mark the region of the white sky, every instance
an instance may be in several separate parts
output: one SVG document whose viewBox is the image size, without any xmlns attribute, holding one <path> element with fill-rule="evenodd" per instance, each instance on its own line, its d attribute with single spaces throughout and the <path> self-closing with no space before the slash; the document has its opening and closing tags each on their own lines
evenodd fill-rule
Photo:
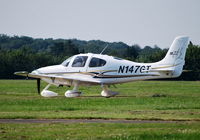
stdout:
<svg viewBox="0 0 200 140">
<path fill-rule="evenodd" d="M 83 40 L 89 40 L 98 39 L 111 42 L 117 42 L 121 41 L 129 45 L 138 44 L 142 47 L 146 45 L 152 46 L 156 44 L 162 48 L 168 48 L 176 36 L 183 35 L 188 35 L 194 44 L 200 44 L 200 0 L 0 0 L 0 34 L 17 35 L 23 35 L 38 38 L 61 38 L 66 39 L 75 38 Z"/>
</svg>

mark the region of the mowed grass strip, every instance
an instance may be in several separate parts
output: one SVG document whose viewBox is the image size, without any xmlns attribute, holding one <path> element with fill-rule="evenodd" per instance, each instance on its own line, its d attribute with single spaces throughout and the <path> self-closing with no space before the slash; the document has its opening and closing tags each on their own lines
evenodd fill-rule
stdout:
<svg viewBox="0 0 200 140">
<path fill-rule="evenodd" d="M 117 96 L 112 98 L 104 98 L 100 96 L 101 89 L 100 86 L 88 87 L 80 87 L 80 91 L 83 91 L 83 96 L 78 98 L 67 98 L 63 95 L 68 88 L 64 87 L 57 88 L 53 86 L 49 89 L 59 93 L 59 96 L 54 98 L 45 98 L 37 95 L 36 82 L 35 80 L 0 80 L 0 118 L 30 118 L 47 119 L 60 118 L 71 119 L 75 118 L 80 119 L 82 118 L 87 119 L 93 118 L 104 119 L 123 119 L 156 120 L 200 120 L 200 81 L 141 81 L 118 85 L 116 89 L 112 87 L 110 89 L 122 93 Z M 46 84 L 42 81 L 42 88 L 44 88 Z"/>
<path fill-rule="evenodd" d="M 200 129 L 200 123 L 194 122 L 188 123 L 166 123 L 156 124 L 152 123 L 140 124 L 106 123 L 74 123 L 70 124 L 60 123 L 56 123 L 22 124 L 0 124 L 0 139 L 46 139 L 50 140 L 57 139 L 62 139 L 77 140 L 84 139 L 99 140 L 97 139 L 106 140 L 131 140 L 129 139 L 138 140 L 155 140 L 159 139 L 164 140 L 162 139 L 185 140 L 198 140 L 200 136 L 199 127 Z"/>
</svg>

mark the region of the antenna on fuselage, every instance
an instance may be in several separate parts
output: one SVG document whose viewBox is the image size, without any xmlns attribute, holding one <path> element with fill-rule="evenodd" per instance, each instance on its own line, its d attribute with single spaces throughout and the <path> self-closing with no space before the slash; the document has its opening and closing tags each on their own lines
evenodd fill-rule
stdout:
<svg viewBox="0 0 200 140">
<path fill-rule="evenodd" d="M 109 45 L 107 44 L 105 48 L 102 50 L 100 54 L 101 54 L 106 50 Z"/>
</svg>

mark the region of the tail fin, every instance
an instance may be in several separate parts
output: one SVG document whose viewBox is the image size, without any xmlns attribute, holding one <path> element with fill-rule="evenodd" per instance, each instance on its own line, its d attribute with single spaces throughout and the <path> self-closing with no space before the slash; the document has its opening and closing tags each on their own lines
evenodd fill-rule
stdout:
<svg viewBox="0 0 200 140">
<path fill-rule="evenodd" d="M 177 37 L 176 37 L 169 49 L 165 57 L 159 62 L 158 61 L 158 65 L 167 66 L 171 67 L 172 70 L 173 68 L 173 73 L 172 77 L 177 77 L 181 75 L 183 68 L 183 67 L 185 63 L 185 58 L 186 50 L 188 45 L 189 39 L 189 37 L 181 36 Z"/>
</svg>

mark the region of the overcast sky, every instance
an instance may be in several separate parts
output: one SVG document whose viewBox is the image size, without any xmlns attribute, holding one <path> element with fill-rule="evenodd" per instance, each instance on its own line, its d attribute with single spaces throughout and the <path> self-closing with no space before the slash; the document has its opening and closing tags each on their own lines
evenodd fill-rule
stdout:
<svg viewBox="0 0 200 140">
<path fill-rule="evenodd" d="M 200 0 L 0 0 L 0 34 L 17 35 L 23 35 L 38 38 L 59 38 L 68 39 L 75 38 L 83 40 L 95 40 L 99 39 L 104 41 L 115 42 L 121 41 L 129 45 L 138 44 L 142 47 L 146 45 L 154 46 L 156 44 L 162 48 L 168 48 L 176 36 L 183 35 L 188 35 L 194 44 L 200 44 Z"/>
</svg>

